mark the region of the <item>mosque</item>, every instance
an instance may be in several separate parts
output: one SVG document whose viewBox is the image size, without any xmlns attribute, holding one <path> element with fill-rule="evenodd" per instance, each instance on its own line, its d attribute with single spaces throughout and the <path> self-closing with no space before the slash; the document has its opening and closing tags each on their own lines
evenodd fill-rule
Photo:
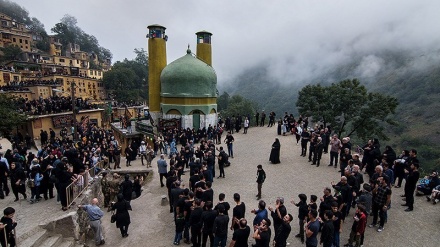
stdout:
<svg viewBox="0 0 440 247">
<path fill-rule="evenodd" d="M 149 112 L 153 121 L 158 124 L 159 131 L 172 127 L 178 127 L 199 129 L 211 125 L 215 126 L 217 122 L 217 76 L 215 71 L 212 66 L 212 52 L 211 41 L 212 33 L 205 31 L 196 32 L 197 42 L 197 49 L 196 54 L 193 54 L 188 46 L 186 54 L 167 65 L 166 48 L 166 44 L 168 37 L 165 33 L 165 27 L 156 24 L 148 26 L 149 32 L 147 36 L 148 41 L 149 65 Z"/>
</svg>

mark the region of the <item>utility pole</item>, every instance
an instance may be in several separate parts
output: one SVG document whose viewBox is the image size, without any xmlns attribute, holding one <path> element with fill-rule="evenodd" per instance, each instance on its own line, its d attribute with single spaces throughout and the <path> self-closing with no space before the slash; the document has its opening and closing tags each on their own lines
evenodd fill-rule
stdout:
<svg viewBox="0 0 440 247">
<path fill-rule="evenodd" d="M 76 86 L 74 81 L 72 81 L 71 84 L 71 89 L 72 107 L 72 118 L 73 116 L 72 124 L 74 129 L 73 134 L 73 141 L 76 141 L 77 139 L 77 127 L 76 110 L 76 105 L 75 90 L 75 86 Z"/>
</svg>

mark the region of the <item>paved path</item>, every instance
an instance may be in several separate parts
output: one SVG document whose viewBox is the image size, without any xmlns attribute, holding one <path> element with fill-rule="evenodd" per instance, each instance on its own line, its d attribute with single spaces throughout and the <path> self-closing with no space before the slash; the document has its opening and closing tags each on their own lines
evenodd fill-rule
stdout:
<svg viewBox="0 0 440 247">
<path fill-rule="evenodd" d="M 324 155 L 321 167 L 310 166 L 306 159 L 300 156 L 300 147 L 296 145 L 293 136 L 276 136 L 276 128 L 259 127 L 249 129 L 248 134 L 234 134 L 235 140 L 234 148 L 235 158 L 231 159 L 232 165 L 226 168 L 226 179 L 214 179 L 213 188 L 215 192 L 214 198 L 218 198 L 218 194 L 224 192 L 227 200 L 232 206 L 233 202 L 232 194 L 236 192 L 240 193 L 247 207 L 246 217 L 250 223 L 254 217 L 249 211 L 257 207 L 256 192 L 256 165 L 262 164 L 267 174 L 267 179 L 263 189 L 263 199 L 270 205 L 274 206 L 275 198 L 279 196 L 285 197 L 287 210 L 296 217 L 298 208 L 289 203 L 291 198 L 297 199 L 298 193 L 321 195 L 324 187 L 329 186 L 332 180 L 338 181 L 338 174 L 333 167 L 327 167 L 328 155 Z M 132 202 L 133 211 L 131 215 L 132 224 L 129 229 L 129 237 L 123 239 L 114 224 L 110 224 L 110 214 L 107 212 L 103 220 L 107 246 L 138 246 L 165 247 L 172 246 L 174 235 L 173 215 L 169 213 L 167 205 L 161 206 L 162 196 L 167 194 L 166 188 L 161 188 L 155 164 L 152 168 L 155 172 L 151 181 L 145 185 L 142 196 Z M 416 198 L 415 211 L 408 213 L 403 211 L 405 207 L 399 206 L 402 202 L 399 196 L 404 189 L 393 189 L 392 208 L 389 212 L 389 218 L 384 231 L 379 233 L 367 227 L 364 246 L 438 246 L 440 238 L 436 230 L 440 224 L 439 206 L 428 203 L 422 198 Z M 0 200 L 0 207 L 12 206 L 17 209 L 17 217 L 19 224 L 18 235 L 25 233 L 37 225 L 64 214 L 54 200 L 50 200 L 31 205 L 25 201 L 13 202 L 11 195 L 4 200 Z M 281 152 L 281 164 L 273 165 L 268 162 L 271 145 L 276 137 L 280 139 L 282 147 Z M 344 230 L 341 236 L 341 246 L 346 243 L 352 222 L 350 216 L 344 226 Z M 301 246 L 299 240 L 293 237 L 298 231 L 297 223 L 292 223 L 292 233 L 288 240 L 292 246 Z M 131 163 L 133 169 L 142 167 L 139 159 Z M 182 177 L 187 185 L 188 175 Z M 232 235 L 230 230 L 228 238 L 228 246 Z M 253 239 L 249 238 L 249 243 L 254 243 Z M 185 244 L 181 241 L 182 246 L 191 246 Z M 123 169 L 125 165 L 124 158 L 122 164 Z M 372 221 L 370 216 L 368 223 Z"/>
</svg>

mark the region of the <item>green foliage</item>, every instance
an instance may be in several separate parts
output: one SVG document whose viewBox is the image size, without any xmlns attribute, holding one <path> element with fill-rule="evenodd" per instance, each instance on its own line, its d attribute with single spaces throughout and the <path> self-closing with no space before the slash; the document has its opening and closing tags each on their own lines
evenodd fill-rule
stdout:
<svg viewBox="0 0 440 247">
<path fill-rule="evenodd" d="M 8 96 L 4 94 L 0 94 L 0 116 L 2 116 L 2 121 L 0 121 L 0 134 L 4 136 L 8 135 L 16 126 L 20 126 L 21 125 L 25 122 L 27 118 L 26 115 L 18 113 L 17 111 L 11 109 L 18 109 L 18 107 L 12 97 Z"/>
<path fill-rule="evenodd" d="M 352 80 L 344 80 L 338 83 L 334 83 L 326 87 L 319 85 L 309 85 L 300 90 L 297 103 L 299 113 L 306 116 L 311 116 L 315 122 L 320 121 L 326 126 L 331 125 L 335 131 L 339 132 L 339 135 L 350 136 L 354 134 L 361 139 L 366 139 L 373 136 L 383 139 L 388 139 L 384 131 L 384 126 L 397 124 L 390 118 L 396 109 L 398 102 L 396 98 L 378 93 L 368 93 L 366 88 L 356 79 Z"/>
<path fill-rule="evenodd" d="M 0 63 L 2 63 L 6 61 L 15 60 L 18 55 L 22 52 L 20 48 L 21 47 L 19 47 L 15 45 L 12 45 L 1 48 L 0 49 L 0 50 L 3 54 L 3 56 L 0 56 Z"/>
<path fill-rule="evenodd" d="M 219 97 L 225 96 L 222 98 L 226 99 L 227 103 L 226 101 L 227 108 L 222 110 L 218 110 L 223 117 L 231 116 L 235 115 L 235 116 L 239 115 L 246 116 L 253 116 L 255 112 L 255 109 L 252 102 L 250 100 L 246 99 L 241 96 L 237 95 L 234 95 L 231 97 L 226 93 Z"/>
<path fill-rule="evenodd" d="M 119 101 L 128 101 L 132 100 L 136 101 L 141 100 L 148 100 L 148 66 L 144 65 L 148 63 L 148 57 L 143 51 L 143 49 L 137 50 L 136 48 L 137 57 L 133 60 L 125 60 L 121 62 L 119 61 L 115 63 L 110 71 L 104 73 L 103 81 L 106 89 L 110 92 L 114 92 L 115 99 Z"/>
<path fill-rule="evenodd" d="M 225 92 L 217 98 L 217 110 L 220 112 L 225 110 L 229 107 L 228 106 L 230 99 L 230 95 L 226 92 Z"/>
<path fill-rule="evenodd" d="M 74 43 L 80 45 L 81 50 L 88 52 L 92 52 L 98 55 L 99 61 L 111 60 L 112 56 L 111 52 L 107 49 L 100 46 L 97 38 L 84 32 L 81 28 L 77 26 L 77 19 L 74 17 L 66 14 L 51 30 L 60 40 L 63 46 L 66 47 L 70 43 Z"/>
</svg>

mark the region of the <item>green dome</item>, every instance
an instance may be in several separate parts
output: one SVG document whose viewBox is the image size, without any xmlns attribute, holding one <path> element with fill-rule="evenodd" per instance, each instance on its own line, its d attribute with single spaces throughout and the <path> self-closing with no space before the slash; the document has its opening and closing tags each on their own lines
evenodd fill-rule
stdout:
<svg viewBox="0 0 440 247">
<path fill-rule="evenodd" d="M 191 54 L 191 50 L 188 49 L 186 55 L 174 61 L 168 65 L 162 70 L 160 78 L 161 84 L 161 97 L 195 97 L 199 98 L 204 97 L 216 97 L 216 91 L 217 77 L 213 68 Z"/>
</svg>

